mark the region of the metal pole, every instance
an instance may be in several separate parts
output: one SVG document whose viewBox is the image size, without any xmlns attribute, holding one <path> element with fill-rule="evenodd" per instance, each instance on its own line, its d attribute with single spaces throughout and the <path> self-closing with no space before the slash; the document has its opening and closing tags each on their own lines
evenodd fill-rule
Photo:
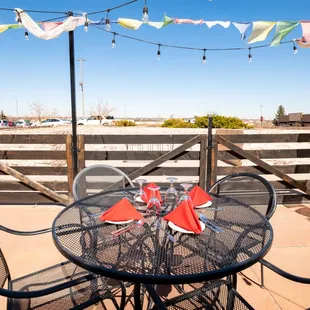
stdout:
<svg viewBox="0 0 310 310">
<path fill-rule="evenodd" d="M 16 100 L 16 116 L 18 122 L 18 100 Z"/>
<path fill-rule="evenodd" d="M 70 73 L 71 95 L 71 103 L 72 125 L 72 143 L 73 165 L 73 172 L 75 177 L 78 172 L 78 164 L 77 151 L 78 153 L 77 146 L 77 128 L 76 107 L 76 97 L 75 76 L 75 62 L 74 41 L 74 33 L 73 31 L 69 31 L 69 47 L 70 69 Z M 71 12 L 67 15 L 72 16 Z"/>
<path fill-rule="evenodd" d="M 212 135 L 212 116 L 209 116 L 208 119 L 208 143 L 207 147 L 208 151 L 207 156 L 207 176 L 206 189 L 209 190 L 211 186 L 211 182 L 212 158 L 213 138 Z"/>
<path fill-rule="evenodd" d="M 83 73 L 83 62 L 86 61 L 85 59 L 81 58 L 80 59 L 76 60 L 80 62 L 80 81 L 79 83 L 81 87 L 82 99 L 82 116 L 84 119 L 85 115 L 84 100 L 84 90 Z"/>
</svg>

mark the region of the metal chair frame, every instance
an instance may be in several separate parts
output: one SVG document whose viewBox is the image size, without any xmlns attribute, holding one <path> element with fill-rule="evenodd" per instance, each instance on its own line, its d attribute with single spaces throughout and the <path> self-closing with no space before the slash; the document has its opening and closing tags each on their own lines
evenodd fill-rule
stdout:
<svg viewBox="0 0 310 310">
<path fill-rule="evenodd" d="M 124 173 L 124 172 L 117 168 L 109 165 L 103 164 L 98 164 L 90 166 L 86 168 L 85 168 L 78 173 L 74 179 L 73 186 L 73 195 L 75 200 L 78 200 L 82 198 L 77 194 L 78 183 L 82 177 L 83 176 L 89 171 L 98 168 L 105 168 L 110 169 L 117 173 L 125 178 L 130 186 L 134 188 L 135 187 L 132 181 L 129 177 L 129 176 Z"/>
<path fill-rule="evenodd" d="M 19 281 L 17 280 L 22 279 L 44 272 L 48 272 L 49 270 L 53 270 L 53 268 L 61 267 L 67 264 L 73 264 L 68 261 L 40 270 L 17 279 L 12 280 L 11 277 L 8 265 L 2 251 L 0 250 L 0 268 L 2 266 L 2 272 L 5 271 L 4 277 L 0 283 L 0 295 L 8 298 L 7 303 L 7 309 L 14 309 L 14 305 L 13 303 L 14 299 L 29 299 L 41 297 L 45 296 L 62 291 L 69 288 L 73 288 L 78 285 L 94 280 L 98 280 L 99 276 L 89 273 L 79 276 L 75 279 L 64 282 L 56 285 L 50 286 L 44 289 L 28 291 L 13 291 L 14 286 L 13 283 Z M 121 286 L 122 292 L 121 304 L 119 308 L 114 297 L 111 292 L 107 290 L 103 297 L 101 294 L 90 299 L 88 299 L 70 309 L 84 309 L 105 299 L 111 299 L 116 309 L 123 309 L 125 302 L 126 293 L 123 285 Z M 3 287 L 6 282 L 8 282 L 8 288 L 4 289 Z M 38 283 L 29 283 L 27 287 L 34 285 Z M 71 278 L 66 276 L 64 279 Z M 53 298 L 50 302 L 55 301 Z"/>
</svg>

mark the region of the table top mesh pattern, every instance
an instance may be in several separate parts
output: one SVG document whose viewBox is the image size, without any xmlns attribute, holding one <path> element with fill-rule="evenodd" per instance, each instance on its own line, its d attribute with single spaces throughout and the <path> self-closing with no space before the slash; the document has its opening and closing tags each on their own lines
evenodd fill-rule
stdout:
<svg viewBox="0 0 310 310">
<path fill-rule="evenodd" d="M 169 228 L 166 221 L 160 218 L 163 229 L 156 229 L 155 222 L 157 216 L 145 214 L 146 206 L 137 207 L 138 211 L 144 215 L 145 221 L 142 227 L 136 226 L 129 231 L 113 238 L 111 232 L 123 226 L 105 223 L 100 221 L 100 215 L 124 197 L 133 201 L 134 190 L 124 191 L 100 194 L 77 202 L 60 213 L 53 224 L 53 235 L 56 245 L 65 256 L 87 269 L 94 267 L 103 275 L 111 276 L 111 272 L 115 273 L 115 278 L 121 278 L 125 274 L 133 278 L 141 276 L 152 278 L 154 284 L 157 278 L 167 277 L 171 278 L 194 275 L 204 275 L 206 279 L 210 273 L 224 269 L 232 271 L 242 264 L 252 263 L 267 252 L 272 242 L 272 229 L 265 217 L 251 207 L 228 198 L 213 197 L 212 208 L 217 207 L 222 209 L 214 211 L 207 208 L 196 210 L 197 214 L 202 213 L 216 225 L 224 230 L 220 233 L 215 233 L 206 227 L 204 231 L 199 235 L 179 233 Z M 167 231 L 174 236 L 175 242 L 170 242 Z"/>
</svg>

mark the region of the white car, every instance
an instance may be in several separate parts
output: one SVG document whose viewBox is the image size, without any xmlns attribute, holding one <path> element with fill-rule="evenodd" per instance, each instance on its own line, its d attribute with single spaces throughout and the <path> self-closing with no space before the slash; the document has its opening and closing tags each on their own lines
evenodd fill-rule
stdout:
<svg viewBox="0 0 310 310">
<path fill-rule="evenodd" d="M 20 120 L 16 122 L 16 126 L 19 127 L 27 127 L 31 126 L 31 123 L 29 122 L 24 121 L 26 120 Z"/>
<path fill-rule="evenodd" d="M 77 121 L 77 125 L 111 125 L 113 123 L 114 119 L 108 119 L 104 117 L 100 116 L 91 116 L 85 119 L 82 119 Z"/>
<path fill-rule="evenodd" d="M 49 118 L 51 119 L 47 119 L 41 122 L 41 126 L 55 126 L 64 125 L 68 125 L 68 122 L 57 118 Z"/>
</svg>

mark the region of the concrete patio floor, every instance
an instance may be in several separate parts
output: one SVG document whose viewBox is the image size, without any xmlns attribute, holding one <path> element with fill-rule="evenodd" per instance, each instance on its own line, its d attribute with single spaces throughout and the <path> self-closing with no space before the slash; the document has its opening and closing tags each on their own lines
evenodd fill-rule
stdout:
<svg viewBox="0 0 310 310">
<path fill-rule="evenodd" d="M 301 204 L 300 206 L 279 206 L 271 221 L 275 235 L 272 248 L 265 258 L 272 263 L 287 271 L 303 277 L 310 277 L 310 207 Z M 256 284 L 260 282 L 260 265 L 257 264 L 239 274 L 238 279 L 238 290 L 249 303 L 256 309 L 268 309 L 273 310 L 286 309 L 291 310 L 310 309 L 310 285 L 297 284 L 281 277 L 265 268 L 265 290 Z M 66 260 L 54 246 L 51 234 L 29 237 L 14 236 L 0 231 L 0 246 L 6 257 L 13 279 L 23 275 Z M 13 229 L 26 230 L 32 230 L 50 227 L 54 218 L 62 208 L 57 206 L 0 206 L 0 224 Z M 5 309 L 5 298 L 0 297 L 0 309 Z M 133 309 L 129 303 L 125 309 Z"/>
</svg>

